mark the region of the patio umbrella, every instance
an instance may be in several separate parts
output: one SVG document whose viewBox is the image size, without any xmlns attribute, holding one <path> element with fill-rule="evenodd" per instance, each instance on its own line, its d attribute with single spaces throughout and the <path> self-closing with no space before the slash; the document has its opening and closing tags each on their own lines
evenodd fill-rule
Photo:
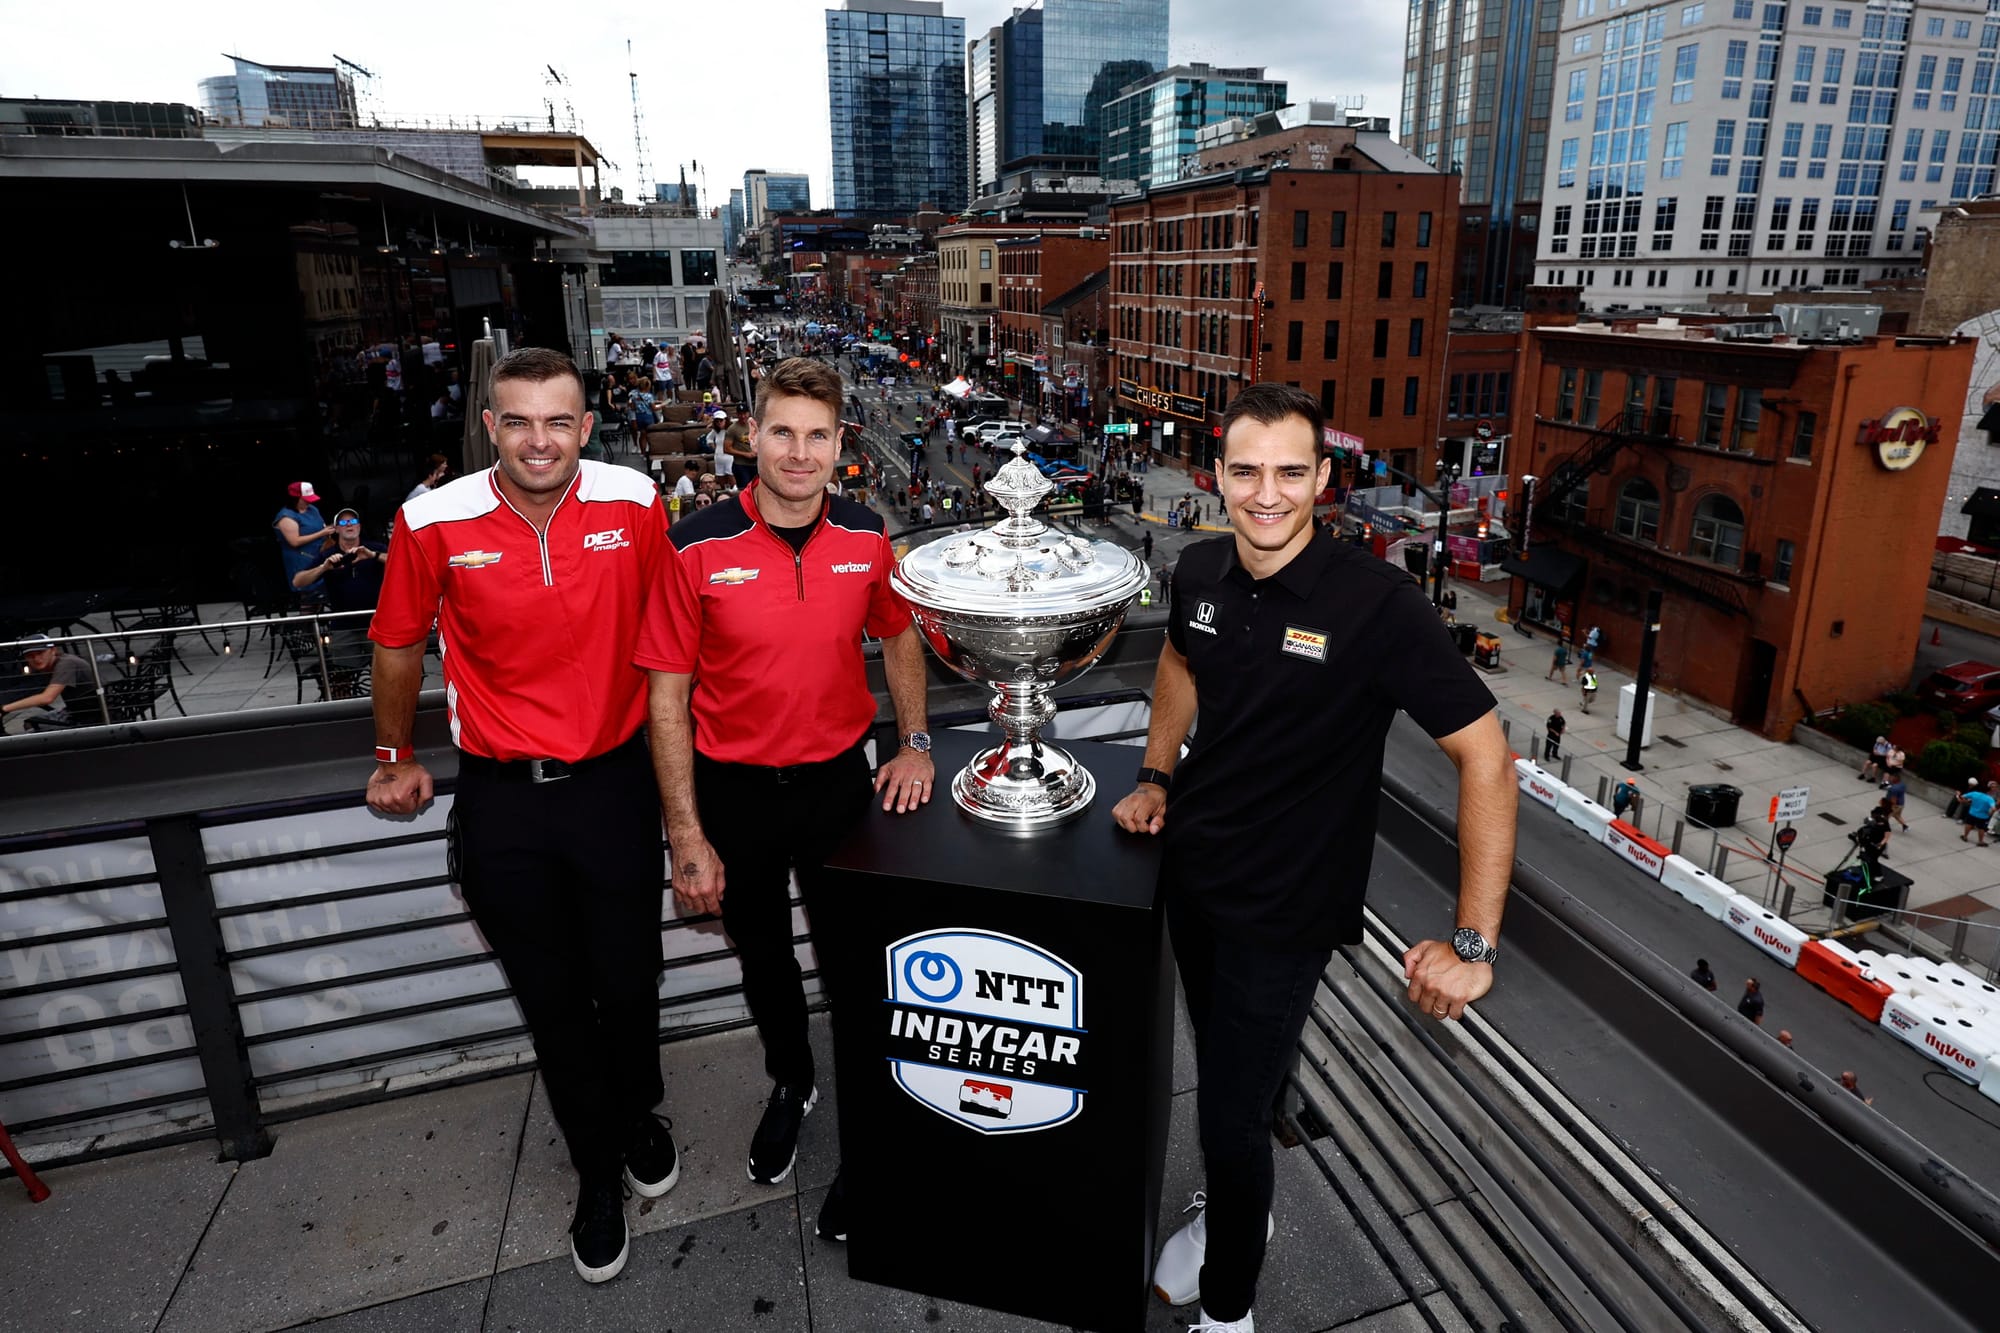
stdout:
<svg viewBox="0 0 2000 1333">
<path fill-rule="evenodd" d="M 465 393 L 465 421 L 462 445 L 462 473 L 467 474 L 490 467 L 497 459 L 483 422 L 483 413 L 488 405 L 487 393 L 490 373 L 496 358 L 494 341 L 489 337 L 473 342 L 470 373 Z"/>
</svg>

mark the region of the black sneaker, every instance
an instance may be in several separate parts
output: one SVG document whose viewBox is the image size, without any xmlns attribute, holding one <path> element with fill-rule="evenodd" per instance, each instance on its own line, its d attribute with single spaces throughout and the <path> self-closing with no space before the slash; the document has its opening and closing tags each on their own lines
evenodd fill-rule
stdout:
<svg viewBox="0 0 2000 1333">
<path fill-rule="evenodd" d="M 615 1179 L 580 1183 L 576 1211 L 570 1226 L 572 1257 L 577 1272 L 586 1282 L 598 1283 L 610 1280 L 621 1272 L 628 1258 L 628 1233 L 623 1210 L 624 1192 L 620 1182 Z"/>
<path fill-rule="evenodd" d="M 847 1210 L 844 1187 L 844 1173 L 838 1173 L 823 1202 L 815 1224 L 816 1235 L 823 1240 L 843 1242 L 847 1240 Z"/>
<path fill-rule="evenodd" d="M 663 1196 L 675 1186 L 681 1172 L 676 1146 L 671 1135 L 672 1120 L 647 1112 L 639 1118 L 626 1149 L 624 1179 L 633 1192 L 644 1198 L 653 1199 Z"/>
<path fill-rule="evenodd" d="M 775 1084 L 751 1143 L 747 1167 L 750 1181 L 763 1184 L 778 1184 L 786 1178 L 795 1163 L 797 1141 L 803 1119 L 816 1106 L 817 1095 L 816 1085 L 802 1091 Z"/>
</svg>

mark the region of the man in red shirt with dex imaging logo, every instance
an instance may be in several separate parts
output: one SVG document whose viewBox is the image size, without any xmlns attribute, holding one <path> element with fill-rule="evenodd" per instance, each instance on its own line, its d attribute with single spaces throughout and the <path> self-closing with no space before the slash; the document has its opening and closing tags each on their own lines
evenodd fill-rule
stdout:
<svg viewBox="0 0 2000 1333">
<path fill-rule="evenodd" d="M 908 610 L 888 585 L 895 557 L 878 514 L 827 491 L 840 445 L 844 387 L 837 371 L 813 359 L 792 358 L 761 378 L 750 423 L 758 476 L 735 501 L 703 509 L 673 526 L 663 564 L 661 605 L 642 630 L 636 661 L 651 671 L 652 749 L 673 857 L 673 887 L 683 911 L 719 912 L 742 965 L 745 997 L 765 1045 L 773 1091 L 748 1148 L 747 1175 L 762 1184 L 782 1181 L 792 1170 L 801 1123 L 818 1098 L 802 979 L 794 950 L 789 878 L 795 872 L 811 912 L 820 915 L 817 888 L 826 857 L 865 811 L 872 787 L 863 746 L 877 714 L 861 651 L 864 633 L 879 639 L 901 743 L 871 782 L 886 808 L 906 813 L 929 801 L 934 775 L 926 729 L 924 652 Z M 816 1223 L 821 1238 L 845 1239 L 844 1191 L 837 1176 Z"/>
<path fill-rule="evenodd" d="M 574 1266 L 587 1282 L 607 1281 L 623 1268 L 629 1250 L 621 1181 L 649 1199 L 664 1195 L 678 1180 L 679 1162 L 668 1124 L 652 1113 L 663 1097 L 657 1011 L 664 867 L 660 815 L 643 735 L 647 679 L 632 655 L 655 596 L 666 543 L 661 503 L 649 478 L 631 469 L 579 460 L 593 423 L 576 366 L 559 352 L 531 347 L 495 364 L 484 423 L 497 452 L 497 465 L 409 499 L 400 512 L 372 629 L 377 766 L 367 785 L 368 804 L 386 815 L 413 815 L 432 799 L 432 778 L 411 754 L 411 738 L 428 634 L 437 625 L 459 778 L 447 836 L 453 881 L 507 974 L 532 1036 L 542 1079 L 580 1181 L 570 1233 Z"/>
</svg>

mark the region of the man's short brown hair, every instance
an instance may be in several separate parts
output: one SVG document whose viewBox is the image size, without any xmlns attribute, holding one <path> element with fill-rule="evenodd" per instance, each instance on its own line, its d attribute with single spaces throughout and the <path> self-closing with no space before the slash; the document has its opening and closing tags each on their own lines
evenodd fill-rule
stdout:
<svg viewBox="0 0 2000 1333">
<path fill-rule="evenodd" d="M 527 347 L 512 352 L 494 364 L 489 376 L 488 389 L 489 403 L 494 399 L 494 389 L 500 381 L 516 380 L 540 383 L 566 376 L 575 383 L 580 397 L 589 406 L 582 376 L 574 362 L 568 355 L 554 349 Z"/>
<path fill-rule="evenodd" d="M 1221 418 L 1221 453 L 1226 453 L 1229 434 L 1235 423 L 1245 418 L 1267 425 L 1276 425 L 1291 417 L 1300 417 L 1310 426 L 1316 457 L 1319 453 L 1324 428 L 1324 414 L 1317 399 L 1299 388 L 1275 382 L 1263 382 L 1246 387 L 1228 406 Z"/>
<path fill-rule="evenodd" d="M 843 381 L 838 371 L 818 359 L 806 357 L 792 357 L 784 360 L 761 378 L 751 414 L 761 420 L 771 399 L 775 397 L 806 397 L 827 406 L 838 420 L 846 395 Z"/>
</svg>

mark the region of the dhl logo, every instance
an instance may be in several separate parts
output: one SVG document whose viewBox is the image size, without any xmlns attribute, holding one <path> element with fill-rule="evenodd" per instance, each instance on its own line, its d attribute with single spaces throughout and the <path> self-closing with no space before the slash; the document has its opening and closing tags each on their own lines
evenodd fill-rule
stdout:
<svg viewBox="0 0 2000 1333">
<path fill-rule="evenodd" d="M 1329 635 L 1323 632 L 1297 627 L 1286 627 L 1281 647 L 1284 652 L 1316 661 L 1324 661 L 1326 654 Z"/>
<path fill-rule="evenodd" d="M 497 563 L 502 557 L 503 553 L 474 550 L 451 556 L 448 563 L 451 567 L 474 569 Z"/>
</svg>

